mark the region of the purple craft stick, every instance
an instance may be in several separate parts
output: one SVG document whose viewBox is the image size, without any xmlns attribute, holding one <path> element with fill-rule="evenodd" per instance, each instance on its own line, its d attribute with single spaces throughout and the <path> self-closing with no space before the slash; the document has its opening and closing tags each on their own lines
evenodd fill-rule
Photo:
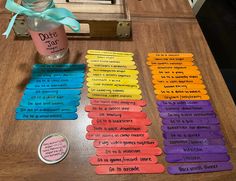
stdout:
<svg viewBox="0 0 236 181">
<path fill-rule="evenodd" d="M 214 154 L 210 153 L 212 154 L 171 154 L 166 156 L 166 161 L 170 163 L 174 163 L 189 162 L 223 162 L 231 160 L 228 154 Z"/>
<path fill-rule="evenodd" d="M 223 136 L 220 131 L 205 131 L 199 132 L 194 131 L 188 132 L 190 131 L 183 132 L 184 131 L 180 132 L 164 132 L 163 136 L 164 136 L 165 139 L 193 139 L 197 138 L 195 139 L 202 138 L 222 138 Z"/>
<path fill-rule="evenodd" d="M 176 131 L 174 132 L 183 131 L 218 131 L 220 130 L 220 126 L 218 125 L 164 125 L 163 127 L 162 125 L 162 130 L 168 132 L 172 132 Z"/>
<path fill-rule="evenodd" d="M 201 100 L 197 101 L 196 99 L 196 101 L 192 100 L 182 100 L 172 101 L 166 100 L 168 101 L 157 101 L 157 105 L 160 106 L 166 106 L 170 105 L 168 106 L 175 105 L 200 105 L 211 106 L 211 105 L 210 101 Z"/>
<path fill-rule="evenodd" d="M 163 118 L 215 118 L 216 116 L 216 114 L 212 111 L 208 112 L 164 112 L 160 113 L 160 117 Z"/>
<path fill-rule="evenodd" d="M 185 174 L 198 173 L 215 172 L 221 171 L 232 170 L 233 169 L 233 165 L 229 162 L 215 162 L 213 163 L 192 164 L 188 164 L 186 165 L 180 164 L 182 165 L 169 166 L 167 169 L 169 174 Z"/>
<path fill-rule="evenodd" d="M 165 139 L 164 141 L 164 145 L 167 146 L 184 146 L 189 145 L 196 146 L 213 145 L 223 145 L 225 144 L 223 139 L 220 138 L 216 139 L 208 139 L 202 138 L 204 139 Z"/>
<path fill-rule="evenodd" d="M 159 112 L 180 112 L 178 111 L 183 112 L 188 112 L 201 111 L 205 112 L 214 111 L 214 109 L 210 106 L 196 106 L 188 105 L 186 106 L 179 105 L 175 106 L 159 106 L 158 108 Z"/>
<path fill-rule="evenodd" d="M 165 146 L 164 148 L 164 152 L 167 154 L 184 154 L 199 153 L 227 153 L 227 150 L 225 146 L 221 145 L 212 145 L 210 146 Z"/>
<path fill-rule="evenodd" d="M 168 119 L 170 118 L 164 118 L 166 119 L 162 119 L 162 123 L 166 125 L 181 125 L 185 124 L 190 125 L 194 125 L 209 124 L 213 125 L 215 124 L 219 124 L 219 120 L 216 118 L 174 118 Z"/>
</svg>

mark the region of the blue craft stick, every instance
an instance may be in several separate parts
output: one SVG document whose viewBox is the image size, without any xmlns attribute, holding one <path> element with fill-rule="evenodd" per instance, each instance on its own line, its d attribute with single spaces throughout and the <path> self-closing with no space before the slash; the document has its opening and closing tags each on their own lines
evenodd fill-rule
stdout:
<svg viewBox="0 0 236 181">
<path fill-rule="evenodd" d="M 36 83 L 31 83 L 27 84 L 26 89 L 78 89 L 83 87 L 83 83 L 79 82 L 80 83 L 60 83 L 62 84 L 58 83 L 46 83 L 42 84 Z"/>
<path fill-rule="evenodd" d="M 80 72 L 76 71 L 77 72 L 61 72 L 63 73 L 59 72 L 57 73 L 43 72 L 32 72 L 32 79 L 43 78 L 41 79 L 56 78 L 77 78 L 75 79 L 79 78 L 83 78 L 85 77 L 85 73 L 84 72 Z"/>
<path fill-rule="evenodd" d="M 39 90 L 29 89 L 25 89 L 24 94 L 25 95 L 79 95 L 81 94 L 81 90 L 77 89 L 49 89 Z"/>
<path fill-rule="evenodd" d="M 32 67 L 35 68 L 85 68 L 85 64 L 36 64 Z"/>
<path fill-rule="evenodd" d="M 16 113 L 16 117 L 15 115 L 16 120 L 74 120 L 78 118 L 78 115 L 75 113 Z"/>
<path fill-rule="evenodd" d="M 54 73 L 52 72 L 60 73 L 58 72 L 62 73 L 66 72 L 66 73 L 81 72 L 85 72 L 85 69 L 83 68 L 33 68 L 32 72 L 45 72 Z"/>
<path fill-rule="evenodd" d="M 47 100 L 40 99 L 36 100 L 23 100 L 20 102 L 20 106 L 33 107 L 41 107 L 46 106 L 44 107 L 55 106 L 78 106 L 80 104 L 79 101 L 73 100 Z"/>
<path fill-rule="evenodd" d="M 60 113 L 64 112 L 69 113 L 75 113 L 77 111 L 77 107 L 73 107 L 69 106 L 71 107 L 67 106 L 69 107 L 37 107 L 33 108 L 27 107 L 17 107 L 16 109 L 16 113 L 42 113 L 44 112 L 53 113 L 55 112 Z"/>
<path fill-rule="evenodd" d="M 27 100 L 34 101 L 38 100 L 49 101 L 60 101 L 69 100 L 67 101 L 72 100 L 79 101 L 81 99 L 80 95 L 25 95 L 23 96 L 21 101 L 29 101 Z"/>
<path fill-rule="evenodd" d="M 68 83 L 73 84 L 82 83 L 84 82 L 84 78 L 65 78 L 61 77 L 59 78 L 52 78 L 48 79 L 42 78 L 35 78 L 31 79 L 29 83 Z"/>
<path fill-rule="evenodd" d="M 23 99 L 32 99 L 30 100 L 35 99 L 59 99 L 57 100 L 66 99 L 80 99 L 80 95 L 76 94 L 72 95 L 60 94 L 35 94 L 37 95 L 33 94 L 27 95 L 24 94 L 22 98 Z"/>
</svg>

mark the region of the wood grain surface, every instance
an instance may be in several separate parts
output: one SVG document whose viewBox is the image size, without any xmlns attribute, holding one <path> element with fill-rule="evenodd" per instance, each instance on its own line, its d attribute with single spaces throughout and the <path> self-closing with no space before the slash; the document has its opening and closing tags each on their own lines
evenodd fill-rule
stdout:
<svg viewBox="0 0 236 181">
<path fill-rule="evenodd" d="M 96 153 L 91 141 L 86 140 L 85 136 L 86 132 L 86 126 L 90 124 L 87 114 L 84 110 L 85 105 L 89 103 L 87 96 L 87 88 L 84 87 L 81 101 L 81 105 L 78 109 L 79 118 L 74 121 L 16 121 L 14 117 L 16 108 L 21 98 L 25 85 L 29 79 L 32 65 L 38 61 L 36 51 L 31 41 L 13 41 L 13 35 L 8 39 L 0 38 L 1 59 L 0 64 L 0 84 L 1 88 L 0 95 L 0 181 L 22 180 L 39 181 L 45 180 L 56 181 L 71 181 L 75 180 L 84 181 L 117 181 L 128 181 L 132 180 L 139 181 L 151 181 L 149 180 L 170 181 L 182 180 L 221 181 L 223 180 L 232 181 L 236 179 L 236 171 L 175 176 L 170 175 L 166 172 L 160 175 L 152 174 L 101 176 L 95 174 L 95 167 L 91 166 L 88 161 L 89 157 Z M 161 148 L 163 148 L 163 141 L 161 129 L 161 123 L 155 103 L 156 102 L 149 70 L 145 59 L 148 52 L 191 52 L 195 55 L 196 61 L 199 66 L 210 94 L 212 103 L 220 119 L 222 130 L 225 136 L 228 150 L 232 161 L 235 166 L 236 160 L 235 152 L 236 150 L 236 130 L 235 121 L 236 113 L 235 106 L 223 79 L 197 22 L 193 19 L 149 19 L 145 18 L 145 20 L 134 20 L 133 25 L 133 41 L 80 41 L 74 40 L 69 42 L 70 54 L 69 63 L 85 63 L 85 54 L 88 49 L 100 49 L 122 51 L 130 51 L 135 53 L 135 58 L 140 74 L 139 79 L 144 99 L 149 103 L 145 109 L 153 123 L 149 128 L 150 137 L 158 140 Z M 71 149 L 66 159 L 59 163 L 54 165 L 47 165 L 40 161 L 37 155 L 37 146 L 46 135 L 57 132 L 66 135 L 69 140 Z M 1 23 L 0 31 L 3 32 L 7 25 L 7 17 L 1 15 L 0 23 Z M 164 161 L 164 155 L 158 158 L 165 166 L 169 165 Z"/>
<path fill-rule="evenodd" d="M 9 14 L 11 13 L 9 11 L 5 9 L 5 6 L 6 0 L 0 0 L 0 14 L 10 13 Z"/>
<path fill-rule="evenodd" d="M 129 9 L 132 17 L 174 17 L 193 18 L 194 16 L 192 11 L 188 2 L 188 0 L 126 0 Z M 6 0 L 0 0 L 0 13 L 11 13 L 8 11 L 4 8 Z"/>
<path fill-rule="evenodd" d="M 159 17 L 184 18 L 193 18 L 194 16 L 188 0 L 126 0 L 129 9 L 132 17 Z"/>
</svg>

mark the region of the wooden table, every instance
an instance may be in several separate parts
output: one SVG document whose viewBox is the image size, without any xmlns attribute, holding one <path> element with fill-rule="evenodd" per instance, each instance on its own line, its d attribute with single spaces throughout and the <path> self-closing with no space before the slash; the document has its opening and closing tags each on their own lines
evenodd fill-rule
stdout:
<svg viewBox="0 0 236 181">
<path fill-rule="evenodd" d="M 60 180 L 101 181 L 108 181 L 112 180 L 127 181 L 133 180 L 138 181 L 148 181 L 152 180 L 167 181 L 185 180 L 218 181 L 226 180 L 231 181 L 236 179 L 236 171 L 200 174 L 173 176 L 166 172 L 160 175 L 154 174 L 100 176 L 95 174 L 95 168 L 88 163 L 88 158 L 96 153 L 91 141 L 85 140 L 86 126 L 91 123 L 83 109 L 89 102 L 87 96 L 87 87 L 83 88 L 81 103 L 78 111 L 79 117 L 76 121 L 16 121 L 14 112 L 21 98 L 26 83 L 30 75 L 32 65 L 37 61 L 36 51 L 31 41 L 13 41 L 13 35 L 7 41 L 1 36 L 0 41 L 1 58 L 0 65 L 0 83 L 1 87 L 0 98 L 0 120 L 1 124 L 0 129 L 0 181 L 22 180 L 39 181 L 45 180 L 56 181 Z M 236 113 L 235 106 L 220 72 L 210 51 L 198 24 L 195 19 L 169 18 L 139 18 L 135 17 L 133 23 L 133 41 L 90 41 L 82 40 L 78 41 L 74 40 L 69 42 L 70 54 L 69 62 L 74 63 L 85 63 L 85 54 L 88 49 L 101 49 L 121 51 L 131 51 L 135 53 L 135 58 L 140 74 L 139 79 L 144 99 L 149 103 L 145 109 L 153 124 L 149 128 L 149 133 L 151 138 L 158 139 L 160 145 L 163 149 L 163 142 L 162 133 L 160 129 L 161 123 L 155 103 L 155 97 L 151 80 L 151 76 L 145 60 L 148 52 L 192 52 L 201 71 L 213 105 L 221 122 L 221 126 L 225 136 L 227 147 L 234 166 L 236 162 L 235 150 L 236 152 L 236 132 L 235 121 Z M 37 155 L 37 148 L 42 138 L 51 133 L 59 132 L 67 136 L 70 142 L 71 149 L 66 159 L 59 163 L 54 165 L 47 165 L 41 162 Z M 5 30 L 8 20 L 7 15 L 0 15 L 1 33 Z M 167 166 L 163 155 L 158 158 L 160 162 Z"/>
<path fill-rule="evenodd" d="M 194 15 L 191 8 L 190 7 L 188 0 L 126 0 L 128 4 L 128 7 L 130 11 L 132 17 L 156 17 L 167 18 L 165 17 L 174 18 L 194 18 Z"/>
</svg>

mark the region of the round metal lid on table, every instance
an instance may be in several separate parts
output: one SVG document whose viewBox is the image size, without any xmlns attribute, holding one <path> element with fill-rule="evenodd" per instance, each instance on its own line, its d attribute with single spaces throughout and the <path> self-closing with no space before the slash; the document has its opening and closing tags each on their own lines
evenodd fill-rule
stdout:
<svg viewBox="0 0 236 181">
<path fill-rule="evenodd" d="M 41 161 L 42 160 L 44 163 L 49 164 L 54 164 L 59 162 L 64 159 L 67 155 L 69 151 L 69 144 L 68 139 L 64 136 L 60 134 L 56 133 L 52 134 L 51 134 L 44 138 L 39 145 L 38 150 L 38 155 Z"/>
</svg>

